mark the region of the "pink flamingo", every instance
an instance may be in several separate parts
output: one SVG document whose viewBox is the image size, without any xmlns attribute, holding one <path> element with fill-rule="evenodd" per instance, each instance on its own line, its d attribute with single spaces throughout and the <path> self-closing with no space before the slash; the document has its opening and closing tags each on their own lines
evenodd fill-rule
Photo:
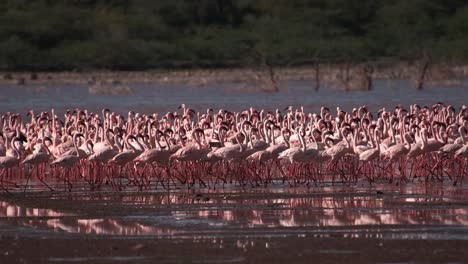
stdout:
<svg viewBox="0 0 468 264">
<path fill-rule="evenodd" d="M 74 155 L 66 154 L 68 155 L 63 155 L 58 157 L 50 164 L 55 165 L 56 165 L 62 168 L 68 169 L 70 168 L 78 162 L 81 158 L 80 158 L 78 149 L 76 141 L 78 137 L 85 137 L 81 134 L 77 133 L 73 136 L 73 140 L 75 151 Z"/>
<path fill-rule="evenodd" d="M 3 170 L 1 183 L 2 182 L 3 183 L 3 176 L 6 169 L 7 173 L 9 170 L 11 175 L 11 170 L 14 166 L 18 166 L 21 158 L 21 154 L 15 143 L 21 140 L 17 137 L 14 137 L 11 142 L 11 148 L 13 149 L 13 153 L 12 154 L 1 157 L 0 158 L 0 168 Z M 3 188 L 3 184 L 0 185 L 2 185 Z"/>
<path fill-rule="evenodd" d="M 41 143 L 43 147 L 39 149 L 41 150 L 45 150 L 46 152 L 41 151 L 27 155 L 23 161 L 22 160 L 21 165 L 28 164 L 29 164 L 36 167 L 36 176 L 42 182 L 50 189 L 51 189 L 48 185 L 43 182 L 41 175 L 39 171 L 42 164 L 43 168 L 43 176 L 45 176 L 45 167 L 46 163 L 50 160 L 52 156 L 49 149 L 44 144 L 45 139 L 44 137 Z"/>
</svg>

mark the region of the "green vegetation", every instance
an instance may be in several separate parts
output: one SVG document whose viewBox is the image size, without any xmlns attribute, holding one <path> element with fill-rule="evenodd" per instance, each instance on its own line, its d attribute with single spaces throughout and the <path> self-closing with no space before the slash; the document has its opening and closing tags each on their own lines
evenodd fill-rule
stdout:
<svg viewBox="0 0 468 264">
<path fill-rule="evenodd" d="M 0 70 L 81 70 L 100 69 L 123 70 L 142 70 L 159 68 L 212 67 L 239 67 L 262 64 L 281 65 L 295 65 L 319 62 L 331 63 L 344 61 L 354 62 L 384 59 L 411 60 L 430 55 L 434 60 L 468 62 L 468 2 L 464 0 L 239 0 L 27 0 L 2 0 L 0 4 Z"/>
</svg>

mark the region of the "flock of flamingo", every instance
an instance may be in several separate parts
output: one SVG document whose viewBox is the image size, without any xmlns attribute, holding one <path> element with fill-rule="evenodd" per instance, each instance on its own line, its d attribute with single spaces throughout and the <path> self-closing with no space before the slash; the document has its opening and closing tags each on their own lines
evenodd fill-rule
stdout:
<svg viewBox="0 0 468 264">
<path fill-rule="evenodd" d="M 104 108 L 101 115 L 80 109 L 68 110 L 61 120 L 53 110 L 37 114 L 30 110 L 27 115 L 30 122 L 25 121 L 20 114 L 6 113 L 0 119 L 0 188 L 5 191 L 17 188 L 26 190 L 31 179 L 35 179 L 49 189 L 63 188 L 70 191 L 77 182 L 94 190 L 106 185 L 119 190 L 132 186 L 144 189 L 160 186 L 166 188 L 197 185 L 212 188 L 220 185 L 235 184 L 242 186 L 265 186 L 281 181 L 294 185 L 319 185 L 325 182 L 355 182 L 361 179 L 371 182 L 384 181 L 395 183 L 414 181 L 451 181 L 455 184 L 460 183 L 468 172 L 468 108 L 464 105 L 457 110 L 453 106 L 438 103 L 432 106 L 410 105 L 408 109 L 400 105 L 389 111 L 384 108 L 373 114 L 364 105 L 347 113 L 338 107 L 335 112 L 325 107 L 321 107 L 320 113 L 306 113 L 302 107 L 294 109 L 291 105 L 282 111 L 268 111 L 251 108 L 240 112 L 208 109 L 204 112 L 197 112 L 182 104 L 177 111 L 161 115 L 157 113 L 147 114 L 128 112 L 127 118 Z"/>
</svg>

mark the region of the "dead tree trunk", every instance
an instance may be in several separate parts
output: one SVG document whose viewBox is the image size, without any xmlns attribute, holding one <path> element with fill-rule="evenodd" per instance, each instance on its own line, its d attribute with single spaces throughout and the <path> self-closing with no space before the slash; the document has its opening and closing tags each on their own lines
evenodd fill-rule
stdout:
<svg viewBox="0 0 468 264">
<path fill-rule="evenodd" d="M 320 84 L 321 86 L 320 79 L 320 65 L 319 63 L 315 63 L 314 66 L 315 79 L 314 82 L 314 90 L 317 91 L 320 89 Z"/>
<path fill-rule="evenodd" d="M 370 65 L 365 65 L 362 70 L 362 86 L 364 90 L 368 91 L 372 90 L 373 86 L 373 81 L 372 77 L 374 70 L 374 68 Z"/>
<path fill-rule="evenodd" d="M 260 82 L 263 91 L 268 92 L 279 92 L 278 78 L 274 68 L 270 63 L 268 63 L 263 53 L 257 49 L 253 49 L 253 55 L 254 59 L 258 61 L 257 65 L 259 66 L 259 70 L 256 72 L 254 72 L 255 79 Z"/>
<path fill-rule="evenodd" d="M 343 69 L 343 66 L 340 66 L 340 70 L 337 76 L 337 78 L 345 88 L 345 91 L 349 91 L 351 90 L 350 81 L 350 67 L 351 67 L 350 63 L 346 63 Z"/>
<path fill-rule="evenodd" d="M 416 82 L 416 86 L 417 90 L 421 90 L 424 88 L 424 84 L 426 77 L 426 76 L 431 65 L 432 61 L 431 57 L 429 55 L 425 55 L 419 70 L 418 75 Z"/>
<path fill-rule="evenodd" d="M 279 91 L 278 80 L 276 73 L 274 70 L 273 66 L 269 64 L 267 64 L 269 77 L 270 82 L 271 86 L 271 90 L 270 88 L 269 91 L 276 92 L 278 92 Z"/>
</svg>

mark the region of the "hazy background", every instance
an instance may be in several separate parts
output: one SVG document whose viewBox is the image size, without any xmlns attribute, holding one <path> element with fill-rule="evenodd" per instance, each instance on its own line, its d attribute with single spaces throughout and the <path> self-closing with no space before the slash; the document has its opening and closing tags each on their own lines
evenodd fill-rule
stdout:
<svg viewBox="0 0 468 264">
<path fill-rule="evenodd" d="M 468 58 L 468 2 L 463 0 L 273 0 L 113 0 L 2 0 L 0 4 L 0 70 L 57 70 L 97 68 L 143 70 L 150 68 L 244 66 L 264 60 L 276 65 L 294 65 L 308 63 L 318 60 L 328 62 L 373 60 L 381 58 L 400 59 L 417 59 L 425 53 L 430 53 L 434 59 L 466 62 Z"/>
</svg>

